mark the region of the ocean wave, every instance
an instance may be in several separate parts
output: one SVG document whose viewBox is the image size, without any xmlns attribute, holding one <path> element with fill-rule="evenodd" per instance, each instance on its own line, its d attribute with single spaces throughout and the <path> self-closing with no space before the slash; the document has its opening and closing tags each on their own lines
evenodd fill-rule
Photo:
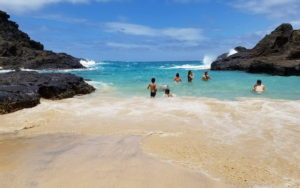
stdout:
<svg viewBox="0 0 300 188">
<path fill-rule="evenodd" d="M 3 73 L 11 72 L 15 70 L 11 70 L 7 69 L 8 70 L 0 70 L 0 74 Z"/>
<path fill-rule="evenodd" d="M 97 65 L 109 64 L 110 63 L 102 62 L 97 62 L 93 60 L 89 60 L 84 59 L 80 60 L 80 63 L 87 68 L 95 67 Z"/>
<path fill-rule="evenodd" d="M 179 65 L 170 67 L 167 67 L 161 66 L 160 69 L 178 69 L 193 70 L 206 70 L 210 69 L 210 65 L 196 65 L 187 64 L 183 65 Z"/>
<path fill-rule="evenodd" d="M 203 63 L 204 65 L 209 67 L 210 70 L 211 64 L 214 63 L 212 62 L 216 60 L 216 57 L 211 55 L 205 55 L 203 59 Z"/>
<path fill-rule="evenodd" d="M 94 87 L 99 90 L 100 93 L 109 93 L 113 92 L 117 90 L 115 87 L 114 88 L 112 83 L 107 83 L 99 81 L 86 81 L 86 82 Z"/>
</svg>

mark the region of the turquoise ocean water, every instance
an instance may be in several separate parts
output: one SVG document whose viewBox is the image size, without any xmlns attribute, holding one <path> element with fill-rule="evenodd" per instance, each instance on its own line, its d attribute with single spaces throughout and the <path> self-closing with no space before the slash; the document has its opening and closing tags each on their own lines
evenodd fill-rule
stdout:
<svg viewBox="0 0 300 188">
<path fill-rule="evenodd" d="M 209 71 L 208 66 L 206 66 L 200 61 L 182 61 L 178 62 L 174 61 L 164 62 L 131 62 L 109 61 L 98 63 L 88 62 L 89 69 L 69 72 L 93 81 L 89 82 L 99 89 L 101 94 L 106 95 L 120 97 L 149 97 L 149 92 L 146 88 L 149 83 L 151 78 L 155 76 L 157 85 L 168 85 L 172 93 L 179 97 L 204 97 L 233 100 L 243 97 L 247 97 L 254 98 L 256 97 L 263 98 L 300 100 L 300 77 L 294 76 L 287 77 L 275 76 L 264 74 L 253 74 L 237 71 Z M 259 78 L 267 88 L 266 92 L 262 94 L 252 93 L 251 88 Z M 193 83 L 187 83 L 187 74 L 188 70 L 192 70 L 195 77 Z M 207 82 L 202 81 L 201 78 L 205 70 L 209 72 L 212 79 Z M 178 71 L 183 81 L 182 83 L 174 83 L 173 79 Z M 159 92 L 157 96 L 159 97 L 163 96 L 163 92 Z"/>
</svg>

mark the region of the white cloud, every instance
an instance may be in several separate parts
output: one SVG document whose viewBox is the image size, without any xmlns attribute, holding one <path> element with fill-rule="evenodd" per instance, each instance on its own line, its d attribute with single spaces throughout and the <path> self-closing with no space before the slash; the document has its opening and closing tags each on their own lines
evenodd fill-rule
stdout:
<svg viewBox="0 0 300 188">
<path fill-rule="evenodd" d="M 163 35 L 176 39 L 182 41 L 200 41 L 204 39 L 203 35 L 202 34 L 202 30 L 195 28 L 168 28 L 160 30 Z"/>
<path fill-rule="evenodd" d="M 39 9 L 49 4 L 59 3 L 63 2 L 74 3 L 88 3 L 92 1 L 102 2 L 106 2 L 113 1 L 115 0 L 0 0 L 0 6 L 2 10 L 4 10 L 9 11 L 21 13 L 19 12 L 25 12 Z"/>
<path fill-rule="evenodd" d="M 134 24 L 117 22 L 110 22 L 105 24 L 106 30 L 106 31 L 111 32 L 118 32 L 126 34 L 134 35 L 151 36 L 155 36 L 159 34 L 158 31 L 147 26 Z"/>
<path fill-rule="evenodd" d="M 299 7 L 300 9 L 300 0 L 238 0 L 232 5 L 235 7 L 247 12 L 250 11 L 251 13 L 258 14 L 266 15 L 268 17 L 272 18 L 289 19 L 298 17 L 300 14 Z"/>
<path fill-rule="evenodd" d="M 180 41 L 190 42 L 198 42 L 203 40 L 204 38 L 203 33 L 202 35 L 202 30 L 198 28 L 162 28 L 160 29 L 154 28 L 147 26 L 135 24 L 126 23 L 114 22 L 109 22 L 111 23 L 106 23 L 105 26 L 106 31 L 111 32 L 115 32 L 122 33 L 130 35 L 136 35 L 152 37 L 166 37 Z"/>
<path fill-rule="evenodd" d="M 58 21 L 58 22 L 73 23 L 88 23 L 88 20 L 83 18 L 79 18 L 64 16 L 66 15 L 56 14 L 46 14 L 42 15 L 34 16 L 34 18 L 49 20 Z"/>
<path fill-rule="evenodd" d="M 125 43 L 109 42 L 107 42 L 106 45 L 110 47 L 116 48 L 129 49 L 139 49 L 137 48 L 141 49 L 140 48 L 150 49 L 154 46 L 141 44 Z"/>
</svg>

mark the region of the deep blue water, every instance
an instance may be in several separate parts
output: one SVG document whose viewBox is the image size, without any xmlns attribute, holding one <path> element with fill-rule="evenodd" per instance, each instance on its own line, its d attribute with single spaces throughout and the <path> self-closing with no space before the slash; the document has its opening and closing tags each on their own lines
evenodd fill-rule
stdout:
<svg viewBox="0 0 300 188">
<path fill-rule="evenodd" d="M 213 78 L 207 82 L 202 81 L 201 78 L 203 74 L 207 70 L 200 61 L 172 62 L 128 62 L 106 61 L 90 67 L 90 70 L 74 71 L 72 73 L 94 81 L 93 84 L 105 95 L 124 97 L 135 96 L 149 96 L 149 92 L 146 88 L 149 83 L 151 78 L 155 77 L 158 85 L 168 84 L 172 92 L 178 97 L 183 97 L 187 96 L 192 97 L 206 97 L 222 99 L 236 99 L 242 97 L 257 97 L 262 98 L 285 99 L 300 100 L 300 77 L 294 76 L 287 77 L 277 76 L 273 76 L 265 74 L 253 74 L 237 71 L 209 71 L 210 75 Z M 251 91 L 251 87 L 255 84 L 258 79 L 262 80 L 267 89 L 263 94 L 256 94 Z M 193 83 L 187 83 L 187 74 L 188 70 L 192 70 L 195 77 Z M 173 79 L 178 71 L 183 80 L 183 83 L 174 83 Z M 158 97 L 163 96 L 162 92 L 158 93 Z"/>
</svg>

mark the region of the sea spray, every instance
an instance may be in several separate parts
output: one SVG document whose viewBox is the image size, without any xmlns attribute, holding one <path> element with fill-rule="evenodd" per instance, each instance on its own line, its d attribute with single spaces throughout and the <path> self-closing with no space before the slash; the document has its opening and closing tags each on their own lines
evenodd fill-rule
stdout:
<svg viewBox="0 0 300 188">
<path fill-rule="evenodd" d="M 215 56 L 207 55 L 205 55 L 203 59 L 203 63 L 205 67 L 206 65 L 207 69 L 210 69 L 212 62 L 216 60 Z"/>
<path fill-rule="evenodd" d="M 79 61 L 81 62 L 80 63 L 84 66 L 88 68 L 96 65 L 96 62 L 92 60 L 87 60 L 83 59 Z"/>
<path fill-rule="evenodd" d="M 200 61 L 199 60 L 197 64 L 196 65 L 194 61 L 192 64 L 188 64 L 176 65 L 170 67 L 160 66 L 160 69 L 176 69 L 193 70 L 206 70 L 210 69 L 211 65 L 211 64 L 215 59 L 215 57 L 214 56 L 210 56 L 206 55 L 203 59 L 202 62 Z"/>
<path fill-rule="evenodd" d="M 228 57 L 237 53 L 238 53 L 235 49 L 231 49 L 227 55 L 227 57 Z"/>
</svg>

